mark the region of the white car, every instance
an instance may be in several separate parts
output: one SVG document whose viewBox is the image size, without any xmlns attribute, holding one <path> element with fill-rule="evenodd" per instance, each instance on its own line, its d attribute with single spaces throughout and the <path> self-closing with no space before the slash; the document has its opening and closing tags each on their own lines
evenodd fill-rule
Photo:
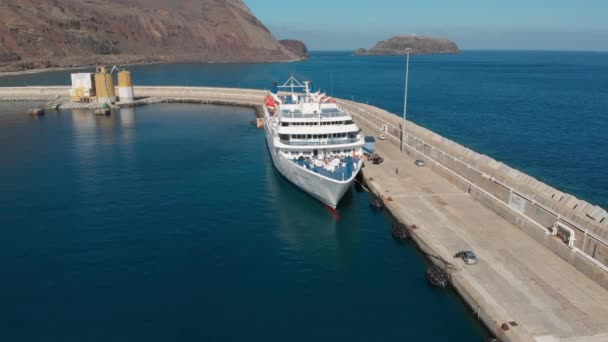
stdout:
<svg viewBox="0 0 608 342">
<path fill-rule="evenodd" d="M 478 263 L 478 260 L 475 254 L 471 251 L 459 251 L 461 252 L 457 252 L 454 256 L 454 258 L 460 258 L 468 265 L 473 265 Z"/>
<path fill-rule="evenodd" d="M 415 163 L 415 165 L 421 167 L 425 166 L 425 162 L 422 160 L 416 160 Z"/>
</svg>

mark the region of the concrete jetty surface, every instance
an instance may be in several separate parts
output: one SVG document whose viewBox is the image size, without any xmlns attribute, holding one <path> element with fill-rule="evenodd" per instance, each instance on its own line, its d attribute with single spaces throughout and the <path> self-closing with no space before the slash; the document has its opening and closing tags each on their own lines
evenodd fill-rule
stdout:
<svg viewBox="0 0 608 342">
<path fill-rule="evenodd" d="M 563 193 L 486 156 L 480 155 L 418 126 L 408 121 L 402 152 L 400 121 L 398 117 L 378 108 L 350 101 L 340 100 L 340 105 L 350 112 L 366 135 L 377 135 L 385 124 L 388 140 L 377 142 L 377 148 L 386 161 L 380 165 L 366 164 L 363 172 L 369 188 L 381 197 L 393 216 L 410 228 L 412 238 L 427 254 L 440 256 L 431 260 L 445 267 L 440 258 L 448 262 L 452 284 L 481 320 L 503 341 L 608 341 L 608 253 L 606 212 L 602 209 Z M 253 107 L 260 106 L 266 93 L 262 90 L 184 87 L 135 87 L 136 96 L 144 98 L 142 104 L 168 101 L 188 101 Z M 25 87 L 21 88 L 0 88 L 0 100 L 47 100 L 68 95 L 69 87 Z M 451 256 L 464 248 L 476 251 L 480 264 L 468 266 Z M 423 167 L 414 166 L 415 159 L 424 159 L 427 165 Z M 390 235 L 390 227 L 386 227 L 386 233 Z"/>
<path fill-rule="evenodd" d="M 450 277 L 453 285 L 481 320 L 503 341 L 558 341 L 568 339 L 574 341 L 608 341 L 608 291 L 570 265 L 493 211 L 474 199 L 469 194 L 430 170 L 429 166 L 419 167 L 413 163 L 418 157 L 413 153 L 404 156 L 396 147 L 387 142 L 379 141 L 376 149 L 386 159 L 382 165 L 365 164 L 364 174 L 369 188 L 384 198 L 385 207 L 399 220 L 409 225 L 415 224 L 417 228 L 409 230 L 412 237 L 425 253 L 438 256 L 451 263 Z M 479 264 L 469 266 L 451 256 L 459 250 L 474 250 L 479 259 Z M 510 330 L 504 331 L 500 326 L 507 323 Z M 512 326 L 509 322 L 515 322 L 517 326 Z"/>
</svg>

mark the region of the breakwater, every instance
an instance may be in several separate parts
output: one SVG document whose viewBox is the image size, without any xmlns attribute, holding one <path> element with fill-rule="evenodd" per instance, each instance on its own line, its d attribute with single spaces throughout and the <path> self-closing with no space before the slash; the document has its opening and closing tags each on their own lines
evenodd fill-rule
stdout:
<svg viewBox="0 0 608 342">
<path fill-rule="evenodd" d="M 572 212 L 563 210 L 568 216 L 559 213 L 559 203 L 572 203 L 573 197 L 542 195 L 539 189 L 552 190 L 547 186 L 522 176 L 518 177 L 528 188 L 516 184 L 511 178 L 519 174 L 486 156 L 479 155 L 408 121 L 404 146 L 409 155 L 399 151 L 401 131 L 399 118 L 377 108 L 349 101 L 340 101 L 341 105 L 352 113 L 367 135 L 375 135 L 386 124 L 390 139 L 378 145 L 386 160 L 385 165 L 368 167 L 363 171 L 370 187 L 381 197 L 394 216 L 407 225 L 415 224 L 420 228 L 412 230 L 413 239 L 427 252 L 448 261 L 457 249 L 469 247 L 477 251 L 482 261 L 477 269 L 458 266 L 451 272 L 454 286 L 493 332 L 505 340 L 526 340 L 545 335 L 560 338 L 590 337 L 599 339 L 608 332 L 601 319 L 605 314 L 606 292 L 596 284 L 606 286 L 605 249 L 601 211 L 575 213 L 589 207 L 580 203 Z M 166 101 L 184 101 L 253 106 L 260 105 L 265 92 L 260 90 L 181 87 L 136 87 L 135 91 L 142 104 Z M 10 100 L 29 99 L 47 100 L 67 95 L 68 87 L 0 88 L 0 97 Z M 418 169 L 413 166 L 413 157 L 426 159 L 433 172 L 427 172 L 429 168 Z M 552 200 L 539 200 L 547 196 L 558 203 L 551 206 Z M 393 171 L 399 167 L 399 176 Z"/>
<path fill-rule="evenodd" d="M 413 123 L 407 122 L 403 146 L 410 152 L 428 161 L 435 172 L 441 175 L 522 229 L 583 272 L 608 289 L 608 218 L 608 214 L 605 210 L 556 189 L 485 155 L 480 154 Z M 344 100 L 342 105 L 367 125 L 379 131 L 386 125 L 391 142 L 399 148 L 401 142 L 401 120 L 394 115 L 376 107 Z M 557 235 L 561 236 L 561 241 L 548 237 Z M 603 271 L 598 273 L 598 268 Z"/>
</svg>

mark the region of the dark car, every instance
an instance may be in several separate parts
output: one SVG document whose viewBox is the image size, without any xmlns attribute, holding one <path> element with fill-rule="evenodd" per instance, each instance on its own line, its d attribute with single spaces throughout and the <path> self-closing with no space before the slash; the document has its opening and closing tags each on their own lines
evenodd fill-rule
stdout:
<svg viewBox="0 0 608 342">
<path fill-rule="evenodd" d="M 381 164 L 384 160 L 380 155 L 376 154 L 374 154 L 371 159 L 373 164 L 377 165 Z"/>
</svg>

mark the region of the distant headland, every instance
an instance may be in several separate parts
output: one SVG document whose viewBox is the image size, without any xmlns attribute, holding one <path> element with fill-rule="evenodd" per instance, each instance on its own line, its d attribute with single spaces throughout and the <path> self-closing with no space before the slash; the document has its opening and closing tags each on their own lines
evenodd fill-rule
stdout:
<svg viewBox="0 0 608 342">
<path fill-rule="evenodd" d="M 307 46 L 301 41 L 293 39 L 282 39 L 284 40 L 279 40 L 279 43 L 286 49 L 294 54 L 298 57 L 302 59 L 305 59 L 309 57 L 308 50 Z"/>
<path fill-rule="evenodd" d="M 368 50 L 361 48 L 355 51 L 355 55 L 363 56 L 368 55 L 401 55 L 406 54 L 406 49 L 408 48 L 412 49 L 411 54 L 446 54 L 459 53 L 460 51 L 456 43 L 446 38 L 442 38 L 413 35 L 402 35 L 400 36 L 396 36 L 378 43 L 375 46 Z"/>
</svg>

